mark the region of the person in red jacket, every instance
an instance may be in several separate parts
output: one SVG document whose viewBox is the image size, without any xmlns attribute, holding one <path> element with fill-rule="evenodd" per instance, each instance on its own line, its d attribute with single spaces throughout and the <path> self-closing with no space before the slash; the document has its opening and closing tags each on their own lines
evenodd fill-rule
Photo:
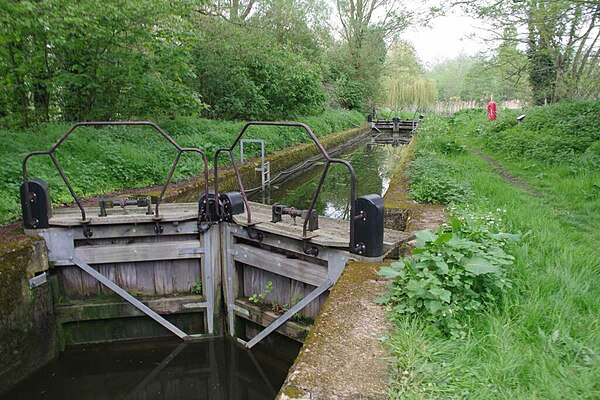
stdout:
<svg viewBox="0 0 600 400">
<path fill-rule="evenodd" d="M 493 99 L 493 95 L 490 96 L 490 101 L 487 106 L 488 117 L 490 121 L 495 121 L 496 119 L 497 114 L 496 109 L 496 104 Z"/>
</svg>

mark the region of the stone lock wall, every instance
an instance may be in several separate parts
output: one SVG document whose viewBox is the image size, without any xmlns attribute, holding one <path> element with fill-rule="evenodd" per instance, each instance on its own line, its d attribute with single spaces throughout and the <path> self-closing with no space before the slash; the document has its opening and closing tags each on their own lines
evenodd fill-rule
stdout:
<svg viewBox="0 0 600 400">
<path fill-rule="evenodd" d="M 35 274 L 47 270 L 48 265 L 44 241 L 29 238 L 9 241 L 0 241 L 0 393 L 56 357 L 59 352 L 50 284 L 46 283 L 30 290 L 28 282 Z"/>
</svg>

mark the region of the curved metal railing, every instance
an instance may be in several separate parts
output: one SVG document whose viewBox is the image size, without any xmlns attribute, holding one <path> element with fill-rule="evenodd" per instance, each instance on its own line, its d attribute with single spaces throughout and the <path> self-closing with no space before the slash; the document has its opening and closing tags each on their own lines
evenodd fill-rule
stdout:
<svg viewBox="0 0 600 400">
<path fill-rule="evenodd" d="M 315 208 L 316 202 L 331 164 L 343 164 L 348 170 L 351 178 L 350 185 L 350 245 L 354 244 L 354 228 L 355 210 L 354 205 L 356 197 L 355 188 L 355 173 L 352 166 L 348 161 L 331 157 L 312 130 L 306 124 L 295 122 L 277 122 L 255 121 L 245 124 L 230 147 L 226 148 L 220 148 L 215 151 L 214 162 L 214 180 L 215 198 L 218 198 L 218 157 L 221 152 L 225 152 L 229 153 L 233 167 L 235 171 L 238 184 L 247 212 L 247 221 L 248 225 L 252 225 L 252 215 L 251 210 L 235 158 L 233 151 L 249 127 L 254 126 L 272 126 L 295 127 L 304 129 L 308 134 L 318 149 L 325 159 L 325 166 L 306 215 L 303 222 L 303 238 L 307 239 L 311 238 L 307 234 L 307 229 L 310 216 Z"/>
<path fill-rule="evenodd" d="M 154 218 L 160 220 L 159 208 L 167 188 L 170 183 L 181 156 L 185 152 L 191 152 L 200 154 L 203 161 L 204 167 L 205 193 L 208 193 L 208 160 L 204 151 L 200 148 L 195 148 L 181 147 L 177 142 L 155 123 L 146 121 L 134 121 L 112 122 L 108 122 L 81 122 L 74 125 L 63 135 L 59 139 L 48 151 L 36 151 L 28 153 L 23 160 L 22 168 L 24 187 L 24 195 L 27 200 L 23 218 L 27 221 L 33 223 L 31 214 L 30 201 L 29 203 L 30 195 L 28 180 L 27 165 L 28 160 L 33 156 L 44 155 L 48 155 L 57 169 L 60 175 L 81 212 L 82 219 L 82 223 L 90 222 L 86 217 L 86 213 L 80 199 L 77 195 L 55 156 L 55 151 L 78 127 L 95 126 L 147 126 L 152 128 L 157 131 L 178 151 L 166 180 L 157 199 L 155 207 Z M 208 203 L 205 210 L 208 212 Z"/>
</svg>

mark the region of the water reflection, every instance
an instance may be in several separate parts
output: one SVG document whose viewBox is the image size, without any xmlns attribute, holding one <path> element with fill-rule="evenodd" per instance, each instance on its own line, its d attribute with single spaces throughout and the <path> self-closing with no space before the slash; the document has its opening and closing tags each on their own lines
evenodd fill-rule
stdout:
<svg viewBox="0 0 600 400">
<path fill-rule="evenodd" d="M 356 195 L 376 194 L 383 195 L 389 186 L 390 180 L 396 169 L 405 146 L 395 148 L 390 145 L 385 146 L 363 147 L 351 153 L 340 156 L 352 163 L 356 176 Z M 250 198 L 254 201 L 261 201 L 266 204 L 283 204 L 300 209 L 308 209 L 311 200 L 323 170 L 323 164 L 319 163 L 313 168 L 277 187 L 273 187 L 265 193 L 259 193 Z M 338 219 L 347 219 L 349 214 L 349 195 L 350 179 L 346 168 L 339 165 L 333 165 L 330 169 L 316 204 L 317 212 L 322 215 Z"/>
<path fill-rule="evenodd" d="M 157 343 L 150 344 L 97 346 L 64 353 L 59 359 L 32 376 L 5 395 L 2 399 L 110 400 L 155 400 L 241 399 L 272 400 L 283 382 L 297 350 L 292 350 L 290 354 L 278 357 L 260 350 L 246 351 L 228 340 L 217 339 L 195 344 Z"/>
</svg>

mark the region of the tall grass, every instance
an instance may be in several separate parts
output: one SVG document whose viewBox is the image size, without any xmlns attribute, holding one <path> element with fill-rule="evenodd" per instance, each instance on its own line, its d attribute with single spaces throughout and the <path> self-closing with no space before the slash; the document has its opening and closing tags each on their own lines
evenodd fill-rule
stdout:
<svg viewBox="0 0 600 400">
<path fill-rule="evenodd" d="M 424 124 L 430 128 L 430 134 L 419 137 L 418 148 L 425 149 L 420 156 L 439 159 L 451 166 L 453 179 L 468 184 L 474 194 L 464 197 L 461 206 L 483 210 L 507 209 L 502 221 L 510 231 L 530 232 L 513 250 L 515 265 L 512 274 L 513 288 L 494 309 L 488 312 L 470 316 L 468 335 L 461 339 L 444 336 L 418 319 L 399 319 L 388 340 L 395 357 L 395 377 L 391 390 L 391 398 L 556 399 L 600 399 L 600 262 L 600 197 L 595 194 L 594 183 L 600 181 L 600 172 L 596 169 L 586 169 L 574 160 L 588 151 L 568 152 L 574 156 L 566 160 L 535 158 L 526 154 L 516 155 L 481 139 L 488 129 L 493 129 L 479 116 L 463 112 L 449 121 L 433 118 Z M 442 152 L 434 142 L 442 137 L 475 146 L 486 146 L 489 155 L 499 159 L 510 173 L 523 179 L 541 195 L 535 196 L 507 182 L 489 164 L 470 152 Z M 509 135 L 502 129 L 504 140 L 519 141 L 519 134 Z M 547 140 L 541 131 L 540 140 Z M 540 131 L 547 125 L 540 124 Z"/>
</svg>

